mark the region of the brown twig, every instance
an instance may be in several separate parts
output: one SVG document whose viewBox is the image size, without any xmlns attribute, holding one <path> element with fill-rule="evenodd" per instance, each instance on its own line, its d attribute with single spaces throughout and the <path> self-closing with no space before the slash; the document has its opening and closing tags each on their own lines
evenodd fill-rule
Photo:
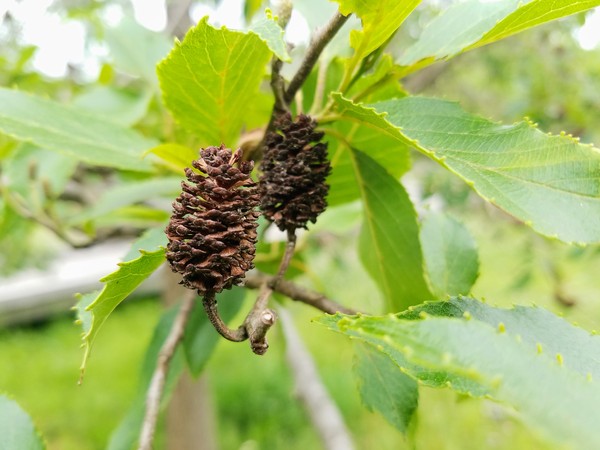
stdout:
<svg viewBox="0 0 600 450">
<path fill-rule="evenodd" d="M 306 52 L 305 57 L 296 73 L 292 79 L 285 93 L 285 101 L 290 104 L 296 93 L 301 87 L 313 68 L 326 45 L 327 45 L 348 19 L 350 15 L 344 16 L 337 11 L 329 21 L 319 32 L 313 39 Z"/>
<path fill-rule="evenodd" d="M 286 359 L 293 375 L 295 380 L 296 394 L 304 405 L 310 419 L 323 443 L 323 447 L 328 450 L 352 450 L 354 446 L 350 433 L 337 406 L 331 397 L 319 376 L 314 360 L 304 345 L 294 326 L 291 316 L 283 307 L 279 310 L 283 331 L 286 341 Z"/>
<path fill-rule="evenodd" d="M 254 353 L 261 355 L 265 353 L 268 348 L 268 344 L 266 340 L 266 334 L 273 324 L 275 323 L 276 315 L 274 311 L 267 308 L 268 297 L 261 300 L 260 296 L 252 309 L 246 317 L 242 325 L 236 329 L 229 328 L 222 320 L 218 312 L 216 299 L 214 293 L 207 293 L 203 300 L 203 304 L 208 317 L 217 332 L 226 339 L 235 342 L 250 341 L 250 345 Z"/>
<path fill-rule="evenodd" d="M 311 306 L 321 311 L 331 314 L 338 312 L 351 315 L 357 314 L 358 311 L 341 305 L 330 299 L 321 293 L 309 290 L 290 281 L 284 280 L 280 280 L 277 284 L 273 291 L 280 293 L 295 301 L 301 302 Z M 245 286 L 254 289 L 259 289 L 264 285 L 272 285 L 276 278 L 275 276 L 259 273 L 251 275 L 247 275 L 245 279 Z"/>
<path fill-rule="evenodd" d="M 183 337 L 185 328 L 190 315 L 193 308 L 196 295 L 195 292 L 190 291 L 185 297 L 168 335 L 158 355 L 156 368 L 152 377 L 146 396 L 146 410 L 141 432 L 138 450 L 151 450 L 160 408 L 160 403 L 166 380 L 170 362 L 173 357 L 178 346 Z"/>
<path fill-rule="evenodd" d="M 243 325 L 236 329 L 235 330 L 228 327 L 221 318 L 218 312 L 217 303 L 214 292 L 208 292 L 203 299 L 203 305 L 209 319 L 216 331 L 226 339 L 235 342 L 242 342 L 248 338 L 246 331 Z"/>
</svg>

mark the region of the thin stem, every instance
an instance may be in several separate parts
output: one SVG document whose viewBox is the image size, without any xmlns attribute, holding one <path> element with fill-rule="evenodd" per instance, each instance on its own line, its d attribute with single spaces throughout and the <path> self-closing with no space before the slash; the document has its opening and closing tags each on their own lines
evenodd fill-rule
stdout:
<svg viewBox="0 0 600 450">
<path fill-rule="evenodd" d="M 236 330 L 229 328 L 223 321 L 219 315 L 217 307 L 217 304 L 214 292 L 208 292 L 203 299 L 203 305 L 209 319 L 212 324 L 218 333 L 226 339 L 235 342 L 241 342 L 247 339 L 248 337 L 245 327 L 241 326 Z"/>
<path fill-rule="evenodd" d="M 274 282 L 272 287 L 276 286 L 278 282 L 282 280 L 289 266 L 294 254 L 297 238 L 295 234 L 295 230 L 288 230 L 287 235 L 287 241 L 285 251 L 283 256 Z"/>
<path fill-rule="evenodd" d="M 304 59 L 300 67 L 291 81 L 285 93 L 285 99 L 288 104 L 292 101 L 296 93 L 301 87 L 313 68 L 326 45 L 327 45 L 348 19 L 350 15 L 344 16 L 337 11 L 330 21 L 325 26 L 315 37 L 308 48 Z"/>
<path fill-rule="evenodd" d="M 341 305 L 318 292 L 309 290 L 290 281 L 284 280 L 280 280 L 277 284 L 273 291 L 280 293 L 295 301 L 301 302 L 306 304 L 326 313 L 333 314 L 340 312 L 346 314 L 353 315 L 359 312 L 355 310 Z M 260 289 L 264 285 L 272 285 L 277 277 L 259 273 L 258 274 L 245 276 L 245 286 L 254 289 Z"/>
<path fill-rule="evenodd" d="M 179 344 L 183 337 L 186 325 L 194 305 L 196 294 L 190 291 L 183 301 L 177 316 L 165 341 L 158 355 L 156 368 L 151 380 L 146 397 L 146 410 L 141 432 L 138 450 L 151 450 L 160 408 L 160 403 L 165 384 L 170 363 Z"/>
</svg>

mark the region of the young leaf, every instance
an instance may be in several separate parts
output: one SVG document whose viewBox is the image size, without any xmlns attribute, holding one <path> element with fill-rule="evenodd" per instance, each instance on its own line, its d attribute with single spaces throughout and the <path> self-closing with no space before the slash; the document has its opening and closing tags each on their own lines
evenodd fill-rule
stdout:
<svg viewBox="0 0 600 450">
<path fill-rule="evenodd" d="M 0 395 L 0 448 L 7 449 L 43 450 L 45 446 L 34 426 L 28 414 L 14 401 L 4 395 Z"/>
<path fill-rule="evenodd" d="M 421 370 L 440 372 L 476 383 L 484 387 L 492 398 L 513 406 L 520 412 L 523 420 L 555 440 L 581 448 L 594 448 L 600 446 L 600 432 L 597 426 L 597 405 L 600 400 L 600 388 L 589 377 L 583 376 L 566 365 L 561 355 L 549 355 L 541 353 L 510 333 L 476 320 L 433 317 L 415 321 L 401 319 L 396 316 L 376 317 L 348 317 L 339 314 L 335 316 L 323 317 L 319 321 L 334 330 L 376 346 L 391 357 L 395 352 L 402 355 L 410 364 L 402 366 L 403 371 L 415 377 L 420 377 Z M 589 341 L 597 349 L 599 339 L 589 336 Z M 451 388 L 461 391 L 460 387 L 450 384 Z M 570 339 L 570 335 L 557 337 Z"/>
<path fill-rule="evenodd" d="M 352 30 L 350 34 L 350 44 L 355 51 L 348 63 L 341 91 L 345 90 L 354 75 L 354 70 L 363 59 L 386 42 L 396 31 L 402 23 L 420 2 L 420 0 L 397 1 L 393 0 L 374 0 L 370 1 L 350 0 L 336 0 L 340 5 L 340 13 L 344 15 L 355 13 L 362 21 L 362 30 Z"/>
<path fill-rule="evenodd" d="M 551 2 L 540 0 L 534 0 L 534 1 L 522 3 L 518 9 L 499 22 L 478 41 L 467 48 L 469 49 L 479 47 L 515 34 L 533 27 L 542 24 L 564 17 L 591 9 L 600 5 L 600 0 L 555 0 Z"/>
<path fill-rule="evenodd" d="M 271 53 L 263 41 L 256 34 L 212 28 L 204 17 L 195 28 L 190 29 L 181 43 L 177 42 L 174 48 L 158 66 L 158 74 L 165 103 L 177 121 L 183 126 L 201 138 L 201 145 L 217 145 L 221 143 L 231 147 L 235 144 L 245 121 L 246 107 L 258 95 L 258 89 Z"/>
<path fill-rule="evenodd" d="M 209 321 L 202 305 L 198 302 L 190 316 L 184 337 L 183 346 L 189 369 L 193 376 L 198 376 L 202 371 L 206 363 L 210 357 L 220 338 L 214 327 Z M 225 291 L 218 295 L 219 313 L 222 319 L 227 322 L 233 318 L 241 308 L 244 299 L 245 291 L 241 288 L 235 287 L 231 290 Z"/>
<path fill-rule="evenodd" d="M 0 87 L 0 131 L 12 137 L 27 142 L 31 142 L 43 148 L 65 154 L 90 164 L 136 171 L 152 171 L 150 162 L 142 160 L 142 153 L 147 149 L 155 146 L 156 142 L 143 136 L 132 130 L 121 127 L 101 117 L 45 99 L 37 97 L 18 91 Z"/>
<path fill-rule="evenodd" d="M 483 3 L 478 0 L 474 0 L 455 4 L 444 11 L 427 25 L 418 41 L 409 47 L 398 63 L 408 66 L 426 59 L 430 62 L 453 56 L 463 51 L 482 46 L 543 23 L 593 8 L 600 5 L 599 0 L 559 0 L 555 1 L 535 0 L 531 1 L 507 0 Z"/>
<path fill-rule="evenodd" d="M 422 256 L 418 237 L 419 231 L 413 206 L 403 186 L 382 167 L 367 155 L 355 149 L 352 153 L 356 175 L 360 187 L 364 208 L 364 220 L 359 241 L 359 251 L 365 267 L 381 289 L 389 311 L 398 311 L 432 297 L 424 278 Z"/>
<path fill-rule="evenodd" d="M 119 269 L 100 280 L 106 284 L 101 291 L 84 309 L 85 313 L 81 314 L 79 318 L 85 327 L 89 325 L 89 329 L 84 329 L 83 339 L 84 343 L 84 356 L 81 368 L 83 374 L 94 340 L 102 325 L 115 308 L 163 263 L 164 259 L 166 239 L 163 232 L 153 231 L 147 233 L 131 246 L 139 250 L 140 255 L 136 258 L 119 263 Z M 80 302 L 90 302 L 90 295 L 81 297 Z M 140 249 L 139 241 L 143 243 L 146 248 Z M 127 255 L 132 257 L 131 252 Z M 92 316 L 86 317 L 87 313 Z M 80 310 L 84 308 L 77 306 Z"/>
<path fill-rule="evenodd" d="M 265 17 L 252 24 L 248 30 L 258 35 L 269 48 L 274 55 L 281 60 L 285 62 L 292 62 L 287 50 L 287 46 L 283 37 L 284 35 L 284 31 L 277 23 L 269 10 L 267 12 L 267 17 Z"/>
<path fill-rule="evenodd" d="M 379 412 L 392 424 L 405 434 L 418 405 L 418 384 L 414 379 L 402 373 L 397 365 L 385 354 L 369 345 L 359 343 L 354 346 L 356 357 L 354 370 L 358 381 L 360 394 L 363 402 L 368 408 Z"/>
<path fill-rule="evenodd" d="M 199 155 L 199 152 L 186 146 L 174 143 L 164 143 L 166 144 L 161 144 L 149 150 L 148 152 L 154 154 L 160 158 L 166 167 L 183 176 L 185 168 L 191 167 L 192 161 L 198 159 Z"/>
<path fill-rule="evenodd" d="M 431 214 L 426 217 L 421 226 L 420 239 L 431 289 L 437 299 L 449 295 L 468 294 L 478 275 L 479 264 L 477 251 L 474 240 L 465 226 L 449 216 L 442 214 Z"/>
<path fill-rule="evenodd" d="M 334 93 L 334 97 L 342 116 L 365 123 L 410 145 L 454 172 L 472 186 L 480 196 L 503 209 L 542 234 L 568 242 L 589 243 L 600 242 L 600 152 L 590 145 L 581 144 L 571 136 L 551 136 L 541 132 L 528 122 L 522 122 L 512 125 L 502 125 L 465 112 L 458 104 L 433 98 L 409 97 L 376 103 L 370 106 L 355 104 Z"/>
</svg>

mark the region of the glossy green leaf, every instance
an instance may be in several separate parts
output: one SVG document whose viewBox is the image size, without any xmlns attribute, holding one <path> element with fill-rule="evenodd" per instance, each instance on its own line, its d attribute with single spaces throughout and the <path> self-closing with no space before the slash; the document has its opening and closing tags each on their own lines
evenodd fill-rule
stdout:
<svg viewBox="0 0 600 450">
<path fill-rule="evenodd" d="M 68 223 L 76 224 L 95 219 L 116 210 L 121 207 L 148 200 L 155 200 L 162 197 L 175 199 L 181 190 L 180 184 L 182 178 L 174 177 L 157 177 L 151 179 L 131 182 L 117 185 L 104 193 L 93 206 L 87 209 L 80 214 L 73 216 Z"/>
<path fill-rule="evenodd" d="M 183 347 L 190 371 L 193 376 L 199 376 L 221 337 L 216 331 L 208 319 L 200 300 L 190 315 L 183 342 Z M 232 290 L 228 290 L 223 292 L 217 296 L 219 314 L 226 323 L 233 319 L 242 306 L 245 294 L 244 289 L 235 286 Z"/>
<path fill-rule="evenodd" d="M 189 147 L 174 143 L 164 143 L 166 144 L 161 144 L 149 150 L 149 153 L 154 154 L 161 159 L 161 161 L 164 165 L 182 176 L 184 175 L 184 169 L 191 166 L 191 162 L 199 158 L 199 152 L 190 148 Z"/>
<path fill-rule="evenodd" d="M 418 379 L 423 371 L 440 372 L 478 384 L 485 388 L 490 397 L 512 406 L 518 410 L 523 421 L 557 441 L 580 448 L 594 448 L 600 445 L 600 431 L 597 426 L 597 406 L 600 401 L 600 389 L 590 376 L 584 376 L 570 368 L 563 357 L 538 351 L 534 346 L 511 333 L 507 332 L 503 326 L 493 327 L 481 321 L 421 315 L 422 320 L 402 320 L 398 316 L 374 317 L 351 317 L 339 315 L 320 318 L 320 322 L 332 329 L 375 346 L 392 357 L 396 353 L 401 354 L 410 364 L 401 365 L 404 372 Z M 588 335 L 588 345 L 592 345 L 597 353 L 600 343 L 600 338 Z M 568 339 L 572 336 L 557 333 L 553 339 Z M 460 386 L 449 384 L 453 388 L 462 393 Z"/>
<path fill-rule="evenodd" d="M 257 21 L 250 26 L 249 31 L 250 31 L 258 35 L 269 48 L 274 55 L 281 60 L 287 62 L 291 61 L 284 38 L 284 30 L 276 23 L 269 9 L 267 11 L 267 16 Z"/>
<path fill-rule="evenodd" d="M 365 267 L 381 289 L 386 301 L 388 311 L 398 311 L 410 306 L 432 298 L 423 275 L 423 262 L 419 240 L 419 232 L 414 208 L 403 186 L 381 166 L 367 155 L 357 150 L 352 151 L 357 179 L 360 187 L 364 210 L 364 220 L 359 240 L 359 253 Z"/>
<path fill-rule="evenodd" d="M 106 29 L 105 39 L 109 47 L 111 56 L 117 68 L 131 75 L 140 77 L 153 86 L 158 87 L 158 82 L 156 74 L 156 64 L 167 55 L 171 46 L 170 39 L 164 35 L 147 29 L 130 17 L 124 17 L 116 27 Z"/>
<path fill-rule="evenodd" d="M 155 141 L 144 137 L 135 131 L 119 126 L 101 117 L 45 99 L 14 90 L 0 88 L 0 132 L 20 140 L 33 143 L 40 147 L 68 155 L 89 164 L 138 171 L 151 171 L 150 162 L 142 160 L 142 155 L 145 150 L 156 145 Z"/>
<path fill-rule="evenodd" d="M 332 172 L 326 181 L 330 186 L 327 201 L 331 207 L 353 201 L 361 197 L 360 191 L 355 174 L 351 151 L 352 147 L 364 152 L 386 169 L 394 178 L 398 178 L 410 168 L 410 154 L 408 146 L 397 140 L 370 128 L 359 124 L 342 121 L 334 123 L 334 127 L 325 129 L 329 146 L 329 151 L 332 167 Z"/>
<path fill-rule="evenodd" d="M 427 25 L 418 41 L 406 50 L 399 62 L 404 65 L 410 65 L 427 58 L 433 60 L 451 57 L 465 50 L 482 46 L 535 26 L 563 17 L 593 8 L 600 5 L 599 0 L 535 0 L 531 1 L 507 0 L 492 2 L 482 2 L 478 0 L 456 3 L 444 11 Z"/>
<path fill-rule="evenodd" d="M 355 51 L 348 63 L 347 70 L 342 86 L 342 91 L 346 87 L 360 61 L 382 45 L 393 35 L 402 23 L 420 2 L 420 0 L 407 0 L 403 1 L 389 0 L 374 0 L 370 1 L 360 0 L 336 0 L 340 5 L 340 11 L 343 15 L 354 14 L 360 18 L 362 23 L 362 30 L 352 30 L 350 34 L 350 44 Z"/>
<path fill-rule="evenodd" d="M 402 373 L 397 365 L 385 354 L 371 346 L 359 343 L 354 346 L 356 356 L 354 370 L 358 381 L 361 398 L 363 402 L 368 408 L 379 412 L 392 424 L 402 432 L 406 433 L 418 405 L 418 384 L 414 379 Z"/>
<path fill-rule="evenodd" d="M 582 144 L 570 136 L 553 136 L 542 133 L 532 123 L 522 122 L 511 125 L 504 125 L 467 113 L 456 103 L 431 98 L 409 97 L 376 103 L 371 106 L 355 104 L 338 95 L 333 95 L 342 116 L 371 126 L 412 146 L 454 172 L 472 186 L 480 196 L 503 209 L 540 233 L 567 242 L 589 243 L 600 242 L 600 152 L 590 145 Z"/>
<path fill-rule="evenodd" d="M 201 145 L 218 145 L 222 143 L 229 147 L 234 146 L 245 121 L 246 107 L 258 94 L 258 89 L 265 72 L 265 67 L 271 56 L 269 49 L 256 34 L 214 28 L 207 23 L 207 18 L 203 18 L 195 28 L 190 29 L 181 43 L 177 42 L 174 48 L 158 67 L 159 80 L 165 103 L 178 122 L 201 139 Z"/>
<path fill-rule="evenodd" d="M 155 231 L 151 231 L 151 238 L 147 234 L 140 239 L 146 248 L 142 249 L 137 241 L 133 244 L 133 248 L 139 249 L 139 256 L 118 263 L 119 269 L 99 280 L 105 284 L 102 290 L 85 309 L 85 313 L 91 313 L 91 318 L 83 317 L 83 325 L 87 325 L 90 329 L 84 330 L 83 339 L 85 351 L 81 369 L 83 374 L 94 340 L 102 325 L 115 308 L 164 262 L 165 249 L 164 248 L 165 238 Z M 79 302 L 89 302 L 89 296 L 83 296 Z M 136 256 L 129 252 L 128 257 Z"/>
<path fill-rule="evenodd" d="M 478 275 L 479 264 L 477 251 L 475 243 L 467 228 L 461 223 L 447 215 L 441 214 L 431 214 L 426 217 L 421 226 L 420 239 L 431 289 L 436 298 L 443 298 L 449 295 L 468 294 L 476 280 Z"/>
<path fill-rule="evenodd" d="M 172 308 L 164 312 L 155 328 L 151 341 L 147 348 L 143 363 L 141 368 L 137 391 L 136 395 L 129 410 L 118 426 L 111 435 L 106 450 L 131 450 L 137 444 L 145 413 L 146 399 L 148 387 L 157 364 L 158 355 L 167 337 L 178 312 L 178 308 Z M 164 390 L 162 394 L 161 403 L 162 409 L 167 404 L 179 378 L 185 368 L 184 354 L 178 347 L 170 363 Z"/>
<path fill-rule="evenodd" d="M 34 426 L 32 421 L 28 414 L 14 401 L 4 395 L 0 395 L 0 449 L 39 450 L 43 450 L 45 446 Z"/>
</svg>

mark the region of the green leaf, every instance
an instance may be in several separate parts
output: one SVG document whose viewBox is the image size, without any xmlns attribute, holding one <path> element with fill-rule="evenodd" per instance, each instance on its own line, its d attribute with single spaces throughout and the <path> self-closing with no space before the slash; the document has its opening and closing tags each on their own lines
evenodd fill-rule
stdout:
<svg viewBox="0 0 600 450">
<path fill-rule="evenodd" d="M 415 320 L 421 319 L 422 313 L 434 316 L 462 318 L 484 322 L 497 329 L 501 329 L 505 332 L 518 337 L 529 349 L 541 352 L 553 359 L 560 354 L 565 367 L 577 372 L 586 377 L 590 376 L 596 380 L 600 379 L 600 337 L 597 337 L 542 308 L 517 306 L 510 309 L 497 308 L 472 298 L 460 297 L 442 302 L 428 302 L 413 308 L 406 312 L 399 314 L 400 318 Z"/>
<path fill-rule="evenodd" d="M 145 413 L 147 391 L 158 360 L 158 355 L 168 335 L 178 312 L 178 308 L 172 308 L 164 312 L 155 328 L 151 341 L 148 346 L 140 372 L 137 393 L 129 410 L 119 425 L 112 433 L 106 450 L 131 450 L 137 444 Z M 166 405 L 185 367 L 183 352 L 178 347 L 170 363 L 166 381 L 161 400 L 161 408 Z"/>
<path fill-rule="evenodd" d="M 94 85 L 74 99 L 73 106 L 90 112 L 98 115 L 102 115 L 107 120 L 123 126 L 130 126 L 140 121 L 146 114 L 152 95 L 151 90 L 147 90 L 139 95 L 134 95 L 122 89 L 117 89 L 113 87 L 98 85 Z"/>
<path fill-rule="evenodd" d="M 355 69 L 361 60 L 385 43 L 396 31 L 406 18 L 420 2 L 420 0 L 408 0 L 404 1 L 388 0 L 374 0 L 370 1 L 358 0 L 336 0 L 340 5 L 340 12 L 344 15 L 355 13 L 362 21 L 362 30 L 352 30 L 350 34 L 350 44 L 355 51 L 348 63 L 347 68 L 341 91 L 344 91 L 353 75 Z"/>
<path fill-rule="evenodd" d="M 14 401 L 4 395 L 0 395 L 0 448 L 5 449 L 34 450 L 46 448 L 43 442 L 35 428 L 28 414 Z"/>
<path fill-rule="evenodd" d="M 117 185 L 106 191 L 97 201 L 92 207 L 87 209 L 81 213 L 72 217 L 68 222 L 72 224 L 78 224 L 95 219 L 116 210 L 121 207 L 147 200 L 154 200 L 161 197 L 173 198 L 174 199 L 181 190 L 180 186 L 181 178 L 173 177 L 157 177 L 146 180 L 136 181 Z"/>
<path fill-rule="evenodd" d="M 198 302 L 190 316 L 184 337 L 183 346 L 189 369 L 193 376 L 197 376 L 202 372 L 214 349 L 221 338 L 209 321 L 202 305 Z M 245 294 L 244 289 L 235 286 L 234 288 L 223 292 L 217 296 L 219 312 L 222 319 L 227 322 L 233 319 L 242 306 Z"/>
<path fill-rule="evenodd" d="M 410 154 L 408 146 L 401 142 L 375 130 L 357 123 L 337 121 L 332 128 L 326 129 L 330 157 L 333 170 L 327 181 L 330 186 L 327 201 L 330 206 L 338 205 L 350 202 L 360 198 L 360 192 L 354 170 L 351 152 L 351 148 L 355 148 L 364 152 L 386 169 L 394 178 L 398 178 L 410 168 Z"/>
<path fill-rule="evenodd" d="M 154 230 L 150 237 L 146 234 L 132 245 L 139 250 L 140 255 L 134 259 L 129 259 L 118 264 L 119 268 L 114 272 L 101 279 L 105 285 L 101 291 L 84 310 L 91 314 L 91 319 L 83 317 L 82 321 L 84 325 L 88 325 L 90 329 L 84 330 L 83 338 L 85 351 L 81 369 L 83 374 L 94 340 L 103 324 L 115 308 L 164 262 L 165 251 L 163 247 L 164 239 Z M 144 249 L 140 249 L 139 241 L 145 244 L 153 244 Z M 79 302 L 89 302 L 89 296 L 83 296 Z M 132 257 L 130 251 L 127 256 Z"/>
<path fill-rule="evenodd" d="M 149 150 L 148 152 L 154 154 L 160 158 L 166 167 L 183 176 L 185 168 L 191 167 L 191 162 L 198 159 L 199 155 L 198 151 L 182 145 L 174 143 L 164 143 L 166 144 L 161 144 Z"/>
<path fill-rule="evenodd" d="M 556 0 L 552 1 L 540 0 L 527 1 L 513 0 L 505 0 L 485 3 L 478 0 L 456 3 L 444 11 L 427 25 L 418 41 L 406 50 L 399 62 L 404 65 L 411 65 L 421 60 L 427 59 L 434 60 L 451 57 L 463 51 L 482 46 L 543 23 L 593 8 L 600 5 L 599 0 Z"/>
<path fill-rule="evenodd" d="M 479 262 L 475 243 L 467 228 L 460 222 L 444 214 L 431 214 L 426 217 L 421 226 L 420 239 L 431 289 L 437 299 L 449 295 L 468 294 L 478 276 Z"/>
<path fill-rule="evenodd" d="M 277 23 L 272 15 L 271 10 L 266 11 L 267 16 L 254 23 L 250 26 L 249 30 L 259 36 L 277 58 L 285 62 L 292 62 L 287 50 L 287 46 L 284 39 L 284 31 Z"/>
<path fill-rule="evenodd" d="M 168 240 L 163 228 L 155 228 L 147 230 L 137 239 L 133 242 L 127 254 L 123 258 L 124 261 L 128 261 L 136 259 L 139 256 L 140 252 L 150 249 L 155 249 L 161 247 L 166 247 Z"/>
<path fill-rule="evenodd" d="M 359 391 L 363 402 L 368 408 L 379 412 L 392 424 L 402 432 L 406 433 L 418 405 L 418 385 L 415 380 L 401 372 L 396 364 L 385 354 L 369 345 L 361 344 L 354 345 L 356 357 L 354 369 L 359 385 Z"/>
<path fill-rule="evenodd" d="M 496 205 L 542 234 L 568 242 L 589 243 L 600 242 L 600 152 L 590 145 L 581 144 L 570 136 L 552 136 L 543 133 L 527 122 L 520 122 L 513 125 L 502 125 L 465 112 L 458 104 L 433 98 L 409 97 L 374 104 L 369 106 L 355 104 L 334 93 L 334 98 L 343 117 L 367 124 L 414 147 L 461 177 L 483 198 Z"/>
<path fill-rule="evenodd" d="M 514 407 L 519 411 L 524 422 L 539 429 L 555 440 L 581 448 L 595 448 L 600 446 L 600 432 L 597 425 L 597 406 L 600 401 L 600 387 L 590 379 L 571 369 L 563 358 L 538 352 L 534 347 L 513 334 L 479 321 L 452 318 L 428 317 L 422 320 L 402 320 L 397 316 L 375 317 L 350 317 L 339 315 L 324 317 L 318 321 L 332 329 L 379 348 L 393 358 L 394 353 L 400 353 L 410 364 L 401 366 L 405 373 L 418 378 L 423 370 L 443 373 L 477 383 L 486 389 L 489 396 Z M 600 343 L 599 338 L 588 335 L 588 344 L 597 354 Z M 571 339 L 570 335 L 556 334 L 554 339 Z M 450 387 L 462 392 L 460 388 L 450 383 Z"/>
<path fill-rule="evenodd" d="M 354 149 L 352 153 L 354 160 L 356 175 L 360 187 L 364 208 L 364 220 L 359 241 L 359 253 L 365 267 L 379 286 L 386 300 L 388 311 L 397 311 L 432 298 L 424 278 L 422 256 L 418 237 L 419 233 L 414 208 L 403 186 L 382 167 L 367 155 Z"/>
<path fill-rule="evenodd" d="M 174 48 L 158 67 L 159 80 L 165 103 L 177 121 L 191 132 L 201 138 L 201 145 L 218 145 L 222 143 L 230 147 L 234 146 L 245 121 L 246 105 L 251 104 L 258 93 L 258 89 L 271 54 L 264 42 L 255 34 L 230 31 L 224 28 L 216 29 L 210 26 L 204 17 L 195 28 L 190 29 L 181 43 L 177 42 Z"/>
<path fill-rule="evenodd" d="M 101 117 L 45 99 L 37 97 L 18 91 L 0 87 L 0 131 L 19 140 L 33 143 L 43 148 L 68 155 L 90 164 L 137 171 L 152 171 L 150 163 L 141 159 L 143 151 L 156 145 L 155 141 L 144 137 L 135 131 L 121 127 Z"/>
<path fill-rule="evenodd" d="M 110 50 L 110 54 L 117 68 L 131 75 L 140 77 L 154 87 L 158 87 L 156 68 L 157 63 L 167 55 L 171 46 L 170 40 L 165 35 L 146 29 L 130 17 L 124 17 L 120 23 L 114 28 L 107 28 L 105 38 Z"/>
</svg>

